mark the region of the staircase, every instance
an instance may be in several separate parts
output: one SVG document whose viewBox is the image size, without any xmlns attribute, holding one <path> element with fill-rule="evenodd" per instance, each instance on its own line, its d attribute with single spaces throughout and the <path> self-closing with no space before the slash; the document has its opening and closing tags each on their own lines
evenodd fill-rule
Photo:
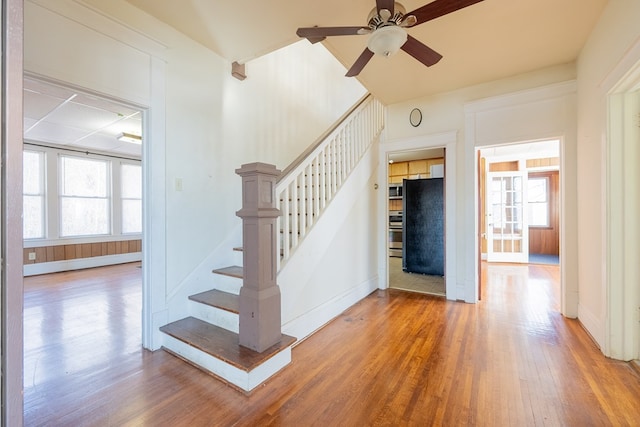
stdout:
<svg viewBox="0 0 640 427">
<path fill-rule="evenodd" d="M 243 208 L 236 214 L 243 218 L 243 247 L 232 249 L 243 258 L 236 261 L 236 265 L 214 270 L 215 289 L 189 296 L 189 316 L 159 328 L 164 334 L 164 349 L 227 383 L 238 390 L 248 393 L 291 362 L 291 348 L 297 339 L 281 333 L 280 290 L 275 281 L 281 264 L 289 260 L 297 247 L 303 240 L 363 154 L 379 136 L 383 125 L 382 105 L 369 96 L 364 98 L 315 144 L 281 174 L 274 166 L 257 163 L 246 165 L 236 171 L 243 179 Z"/>
<path fill-rule="evenodd" d="M 242 283 L 243 267 L 234 266 L 215 270 L 212 273 L 220 278 L 228 292 L 216 289 L 189 296 L 189 317 L 167 324 L 159 329 L 165 334 L 163 349 L 173 354 L 215 376 L 240 391 L 248 393 L 285 366 L 291 361 L 291 347 L 296 339 L 283 334 L 281 341 L 262 352 L 257 352 L 239 344 L 239 294 Z"/>
</svg>

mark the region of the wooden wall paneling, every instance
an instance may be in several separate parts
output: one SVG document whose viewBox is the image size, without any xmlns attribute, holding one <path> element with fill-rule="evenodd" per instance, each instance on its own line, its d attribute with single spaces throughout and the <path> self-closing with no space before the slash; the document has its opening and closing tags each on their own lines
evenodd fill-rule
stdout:
<svg viewBox="0 0 640 427">
<path fill-rule="evenodd" d="M 82 258 L 87 258 L 91 257 L 91 244 L 82 244 Z"/>
<path fill-rule="evenodd" d="M 91 257 L 100 256 L 101 252 L 101 243 L 91 243 Z"/>
<path fill-rule="evenodd" d="M 519 171 L 519 162 L 517 161 L 507 161 L 505 162 L 500 162 L 490 163 L 489 166 L 489 171 L 492 172 Z"/>
<path fill-rule="evenodd" d="M 54 248 L 53 246 L 49 246 L 47 247 L 46 248 L 46 261 L 49 262 L 53 261 L 55 259 L 54 254 Z"/>
<path fill-rule="evenodd" d="M 104 242 L 81 244 L 72 244 L 25 248 L 23 250 L 23 264 L 29 264 L 40 263 L 93 257 L 98 256 L 114 255 L 130 253 L 141 252 L 142 248 L 142 242 L 140 238 L 133 240 Z M 29 260 L 28 257 L 30 252 L 36 252 L 36 260 Z M 398 203 L 397 211 L 402 209 L 402 200 L 392 200 Z"/>
<path fill-rule="evenodd" d="M 62 261 L 65 259 L 65 255 L 64 246 L 55 246 L 54 249 L 54 261 Z"/>
<path fill-rule="evenodd" d="M 36 247 L 38 248 L 31 249 L 30 252 L 35 252 L 36 256 L 35 263 L 46 262 L 47 258 L 47 252 L 45 247 Z"/>
<path fill-rule="evenodd" d="M 65 245 L 65 259 L 67 260 L 76 259 L 77 257 L 76 245 L 72 244 L 68 245 Z"/>
</svg>

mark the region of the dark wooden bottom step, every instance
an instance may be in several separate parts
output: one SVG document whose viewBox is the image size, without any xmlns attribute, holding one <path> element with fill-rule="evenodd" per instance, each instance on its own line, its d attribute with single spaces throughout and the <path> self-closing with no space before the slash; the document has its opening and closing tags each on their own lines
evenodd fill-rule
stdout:
<svg viewBox="0 0 640 427">
<path fill-rule="evenodd" d="M 261 353 L 256 352 L 240 345 L 237 334 L 192 317 L 187 318 L 173 322 L 160 328 L 161 331 L 200 350 L 247 372 L 252 370 L 274 355 L 291 345 L 297 340 L 293 337 L 283 334 L 280 342 Z"/>
<path fill-rule="evenodd" d="M 226 267 L 219 269 L 217 269 L 213 270 L 213 273 L 239 278 L 243 278 L 243 268 L 239 266 L 228 266 L 230 267 Z"/>
<path fill-rule="evenodd" d="M 189 296 L 189 299 L 203 304 L 221 309 L 229 312 L 239 314 L 239 296 L 234 294 L 229 293 L 218 290 L 212 290 Z"/>
</svg>

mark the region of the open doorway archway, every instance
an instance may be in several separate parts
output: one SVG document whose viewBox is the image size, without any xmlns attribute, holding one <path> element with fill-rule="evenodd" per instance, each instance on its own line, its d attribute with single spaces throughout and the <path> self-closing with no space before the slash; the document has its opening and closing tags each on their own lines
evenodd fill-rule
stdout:
<svg viewBox="0 0 640 427">
<path fill-rule="evenodd" d="M 469 290 L 477 298 L 479 291 L 480 253 L 480 227 L 478 223 L 479 213 L 478 171 L 477 151 L 484 147 L 509 144 L 515 141 L 536 141 L 555 138 L 560 138 L 560 165 L 564 178 L 560 183 L 561 198 L 560 203 L 560 263 L 563 267 L 561 271 L 561 313 L 569 318 L 577 317 L 578 309 L 577 276 L 577 223 L 567 220 L 577 216 L 576 148 L 575 109 L 575 99 L 576 85 L 574 80 L 562 83 L 536 88 L 509 95 L 481 100 L 470 103 L 465 106 L 465 170 L 475 172 L 466 174 L 465 196 L 468 206 L 464 214 L 468 231 L 473 229 L 474 244 L 464 249 L 466 265 L 465 276 L 469 278 L 468 282 Z"/>
<path fill-rule="evenodd" d="M 543 141 L 508 144 L 478 149 L 480 160 L 479 181 L 479 213 L 478 222 L 481 259 L 489 264 L 479 263 L 481 281 L 483 276 L 482 269 L 494 262 L 530 264 L 548 264 L 560 266 L 560 245 L 561 225 L 559 209 L 561 197 L 560 142 L 559 138 Z M 562 302 L 560 290 L 555 288 L 554 301 Z"/>
<path fill-rule="evenodd" d="M 378 260 L 381 267 L 379 276 L 381 278 L 380 288 L 388 288 L 389 259 L 388 254 L 388 211 L 389 205 L 387 195 L 389 177 L 387 173 L 388 162 L 390 153 L 438 148 L 445 148 L 445 202 L 446 209 L 445 214 L 445 288 L 446 298 L 452 300 L 465 300 L 464 287 L 457 279 L 457 246 L 456 183 L 457 179 L 456 175 L 457 137 L 456 131 L 439 134 L 387 142 L 380 144 L 379 153 L 378 182 L 382 184 L 383 196 L 378 198 L 378 225 L 379 247 Z"/>
</svg>

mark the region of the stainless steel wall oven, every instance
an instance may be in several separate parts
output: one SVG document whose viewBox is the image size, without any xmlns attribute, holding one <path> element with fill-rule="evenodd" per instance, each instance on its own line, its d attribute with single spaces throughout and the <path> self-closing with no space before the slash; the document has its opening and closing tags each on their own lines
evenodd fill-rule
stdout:
<svg viewBox="0 0 640 427">
<path fill-rule="evenodd" d="M 403 211 L 389 211 L 389 234 L 388 238 L 389 242 L 389 255 L 396 257 L 402 257 L 402 231 Z"/>
</svg>

